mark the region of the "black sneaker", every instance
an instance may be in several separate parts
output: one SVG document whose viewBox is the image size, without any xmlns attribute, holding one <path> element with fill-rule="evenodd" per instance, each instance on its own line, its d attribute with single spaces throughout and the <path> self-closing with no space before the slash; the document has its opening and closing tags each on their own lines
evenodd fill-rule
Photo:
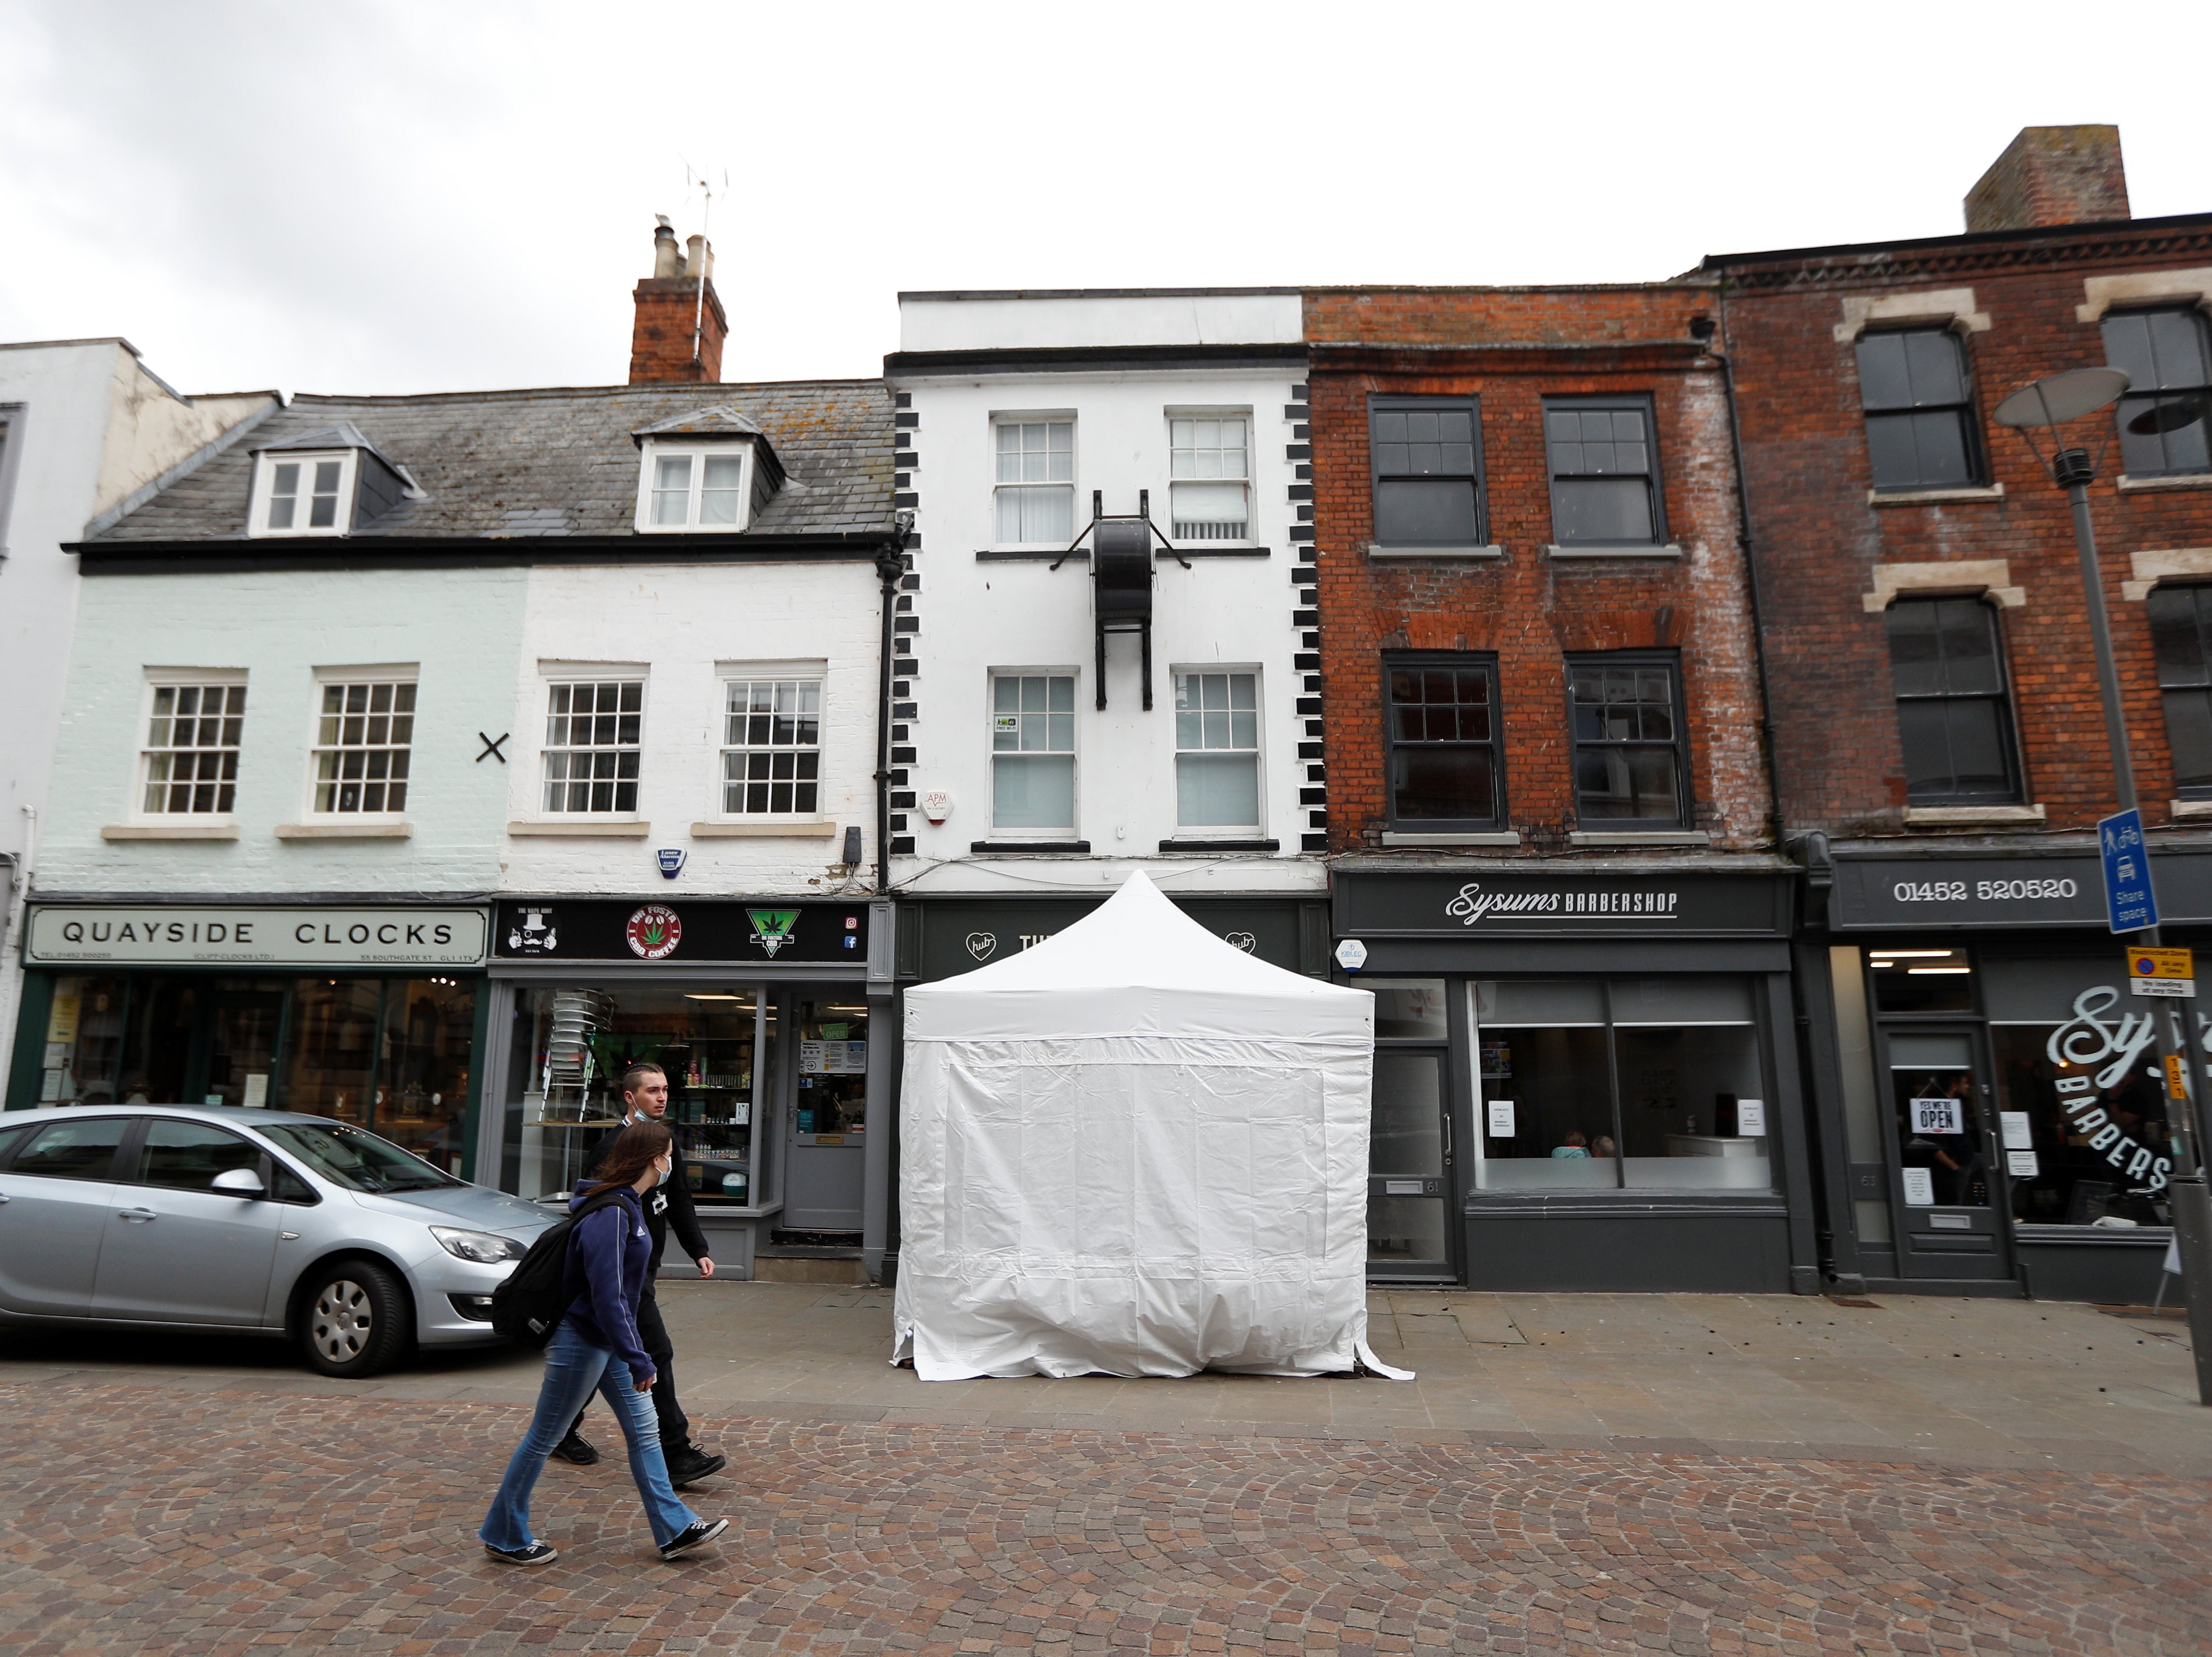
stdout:
<svg viewBox="0 0 2212 1657">
<path fill-rule="evenodd" d="M 551 1456 L 576 1466 L 586 1466 L 596 1464 L 600 1459 L 600 1453 L 577 1432 L 573 1429 L 550 1453 Z"/>
<path fill-rule="evenodd" d="M 549 1564 L 557 1558 L 557 1551 L 540 1540 L 518 1550 L 504 1550 L 485 1544 L 485 1551 L 489 1557 L 496 1562 L 516 1566 L 535 1566 Z"/>
<path fill-rule="evenodd" d="M 715 1539 L 727 1528 L 730 1521 L 725 1519 L 708 1521 L 702 1520 L 689 1527 L 659 1550 L 663 1559 L 672 1559 Z"/>
<path fill-rule="evenodd" d="M 666 1460 L 671 1484 L 678 1489 L 686 1488 L 718 1472 L 727 1466 L 727 1457 L 708 1453 L 694 1444 L 686 1444 Z"/>
</svg>

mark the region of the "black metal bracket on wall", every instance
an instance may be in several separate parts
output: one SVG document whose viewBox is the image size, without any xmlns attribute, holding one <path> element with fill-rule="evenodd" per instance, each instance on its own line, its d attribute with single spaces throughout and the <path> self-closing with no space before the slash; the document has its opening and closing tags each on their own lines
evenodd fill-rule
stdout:
<svg viewBox="0 0 2212 1657">
<path fill-rule="evenodd" d="M 1192 568 L 1149 517 L 1149 490 L 1140 490 L 1137 513 L 1109 517 L 1103 513 L 1103 491 L 1093 490 L 1093 518 L 1051 568 L 1055 570 L 1088 537 L 1091 542 L 1095 628 L 1096 707 L 1106 708 L 1106 642 L 1109 633 L 1135 633 L 1140 640 L 1142 707 L 1152 710 L 1152 634 L 1154 580 L 1154 539 L 1186 569 Z"/>
</svg>

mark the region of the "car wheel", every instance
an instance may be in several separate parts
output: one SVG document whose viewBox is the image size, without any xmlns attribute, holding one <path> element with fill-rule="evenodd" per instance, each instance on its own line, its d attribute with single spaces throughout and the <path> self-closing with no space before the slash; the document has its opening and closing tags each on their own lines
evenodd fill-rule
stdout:
<svg viewBox="0 0 2212 1657">
<path fill-rule="evenodd" d="M 407 1295 L 396 1276 L 386 1267 L 368 1260 L 338 1261 L 314 1276 L 301 1304 L 301 1339 L 308 1364 L 323 1375 L 342 1378 L 362 1378 L 382 1372 L 402 1360 L 410 1343 L 411 1320 Z"/>
</svg>

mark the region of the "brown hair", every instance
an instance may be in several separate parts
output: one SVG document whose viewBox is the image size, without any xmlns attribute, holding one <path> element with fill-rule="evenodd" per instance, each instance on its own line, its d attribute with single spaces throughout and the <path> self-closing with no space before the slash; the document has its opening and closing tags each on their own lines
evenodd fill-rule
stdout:
<svg viewBox="0 0 2212 1657">
<path fill-rule="evenodd" d="M 624 1068 L 618 1079 L 618 1086 L 625 1096 L 635 1089 L 642 1077 L 647 1075 L 658 1075 L 665 1079 L 666 1072 L 659 1065 L 648 1061 L 638 1061 Z"/>
<path fill-rule="evenodd" d="M 672 1150 L 673 1134 L 663 1122 L 641 1120 L 624 1127 L 611 1143 L 598 1177 L 579 1189 L 587 1197 L 622 1187 L 633 1185 L 649 1165 Z"/>
</svg>

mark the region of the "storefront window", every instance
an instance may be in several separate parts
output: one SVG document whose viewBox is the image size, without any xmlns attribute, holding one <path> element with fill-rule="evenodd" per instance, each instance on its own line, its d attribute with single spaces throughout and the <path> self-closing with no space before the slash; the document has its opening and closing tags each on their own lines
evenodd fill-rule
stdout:
<svg viewBox="0 0 2212 1657">
<path fill-rule="evenodd" d="M 57 980 L 48 1014 L 39 1102 L 41 1105 L 103 1105 L 121 1101 L 119 1086 L 125 1021 L 123 980 L 112 977 L 67 976 Z"/>
<path fill-rule="evenodd" d="M 756 1203 L 762 1169 L 755 1148 L 766 1141 L 754 1132 L 771 1097 L 769 1070 L 777 1033 L 776 1005 L 756 986 L 724 989 L 550 987 L 519 992 L 505 1187 L 533 1199 L 571 1191 L 592 1147 L 617 1126 L 624 1107 L 617 1079 L 630 1064 L 649 1061 L 663 1067 L 670 1084 L 669 1122 L 679 1130 L 687 1184 L 701 1205 L 744 1206 Z M 856 1039 L 866 1063 L 864 1029 Z"/>
<path fill-rule="evenodd" d="M 1869 949 L 1867 954 L 1878 1012 L 1972 1012 L 1975 1007 L 1973 975 L 1966 950 L 1917 948 Z"/>
<path fill-rule="evenodd" d="M 368 1127 L 382 984 L 376 980 L 319 979 L 300 980 L 294 987 L 291 1035 L 283 1091 L 285 1109 L 319 1115 Z"/>
<path fill-rule="evenodd" d="M 1893 1032 L 1889 1042 L 1893 1112 L 1905 1201 L 1909 1207 L 1988 1207 L 1994 1183 L 1987 1146 L 1976 1109 L 1972 1045 L 1965 1035 L 1906 1031 Z"/>
<path fill-rule="evenodd" d="M 799 1051 L 795 1132 L 803 1137 L 855 1135 L 864 1132 L 866 1126 L 867 1010 L 866 1002 L 803 1002 L 799 1004 Z"/>
<path fill-rule="evenodd" d="M 2172 1223 L 2166 1189 L 2173 1152 L 2152 1019 L 2164 1010 L 2159 1003 L 2130 995 L 2117 958 L 1988 961 L 1984 973 L 1996 1071 L 2000 1128 L 2014 1218 L 2021 1223 L 2092 1226 L 2102 1220 L 2155 1226 Z"/>
<path fill-rule="evenodd" d="M 1489 980 L 1473 984 L 1480 1136 L 1475 1184 L 1486 1191 L 1524 1191 L 1601 1188 L 1768 1190 L 1772 1187 L 1760 1051 L 1747 983 L 1734 978 L 1680 976 L 1652 979 Z"/>
<path fill-rule="evenodd" d="M 374 1100 L 373 1131 L 456 1175 L 464 1161 L 464 1111 L 471 1086 L 475 1016 L 474 984 L 442 978 L 386 981 Z"/>
</svg>

